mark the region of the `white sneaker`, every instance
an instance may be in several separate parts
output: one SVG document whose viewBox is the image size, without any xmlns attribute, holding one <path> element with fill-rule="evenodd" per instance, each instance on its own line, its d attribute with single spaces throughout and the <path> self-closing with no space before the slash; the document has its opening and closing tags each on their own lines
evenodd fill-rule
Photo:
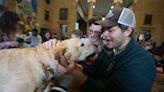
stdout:
<svg viewBox="0 0 164 92">
<path fill-rule="evenodd" d="M 51 90 L 51 92 L 69 92 L 63 88 L 59 87 L 52 87 Z"/>
</svg>

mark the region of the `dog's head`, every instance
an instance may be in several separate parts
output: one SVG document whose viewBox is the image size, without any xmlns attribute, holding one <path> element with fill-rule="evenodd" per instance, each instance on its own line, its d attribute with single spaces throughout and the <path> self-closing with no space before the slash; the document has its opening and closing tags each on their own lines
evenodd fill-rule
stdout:
<svg viewBox="0 0 164 92">
<path fill-rule="evenodd" d="M 96 53 L 96 46 L 93 45 L 89 40 L 85 38 L 81 39 L 72 38 L 72 39 L 63 40 L 63 41 L 57 43 L 55 47 L 56 48 L 52 48 L 51 51 L 54 55 L 56 60 L 59 61 L 64 57 L 66 60 L 65 64 L 66 63 L 68 63 L 67 60 L 75 62 L 79 61 L 83 61 L 84 60 L 89 56 L 95 53 Z M 51 64 L 49 64 L 50 68 L 53 69 L 54 74 L 58 76 L 62 74 L 63 74 L 62 68 L 60 64 L 59 63 L 61 62 L 51 62 Z M 57 68 L 56 69 L 54 65 L 58 64 L 59 64 Z"/>
<path fill-rule="evenodd" d="M 75 61 L 80 61 L 85 60 L 85 58 L 92 54 L 96 52 L 96 48 L 88 39 L 84 38 L 80 39 L 72 38 L 73 39 L 68 39 L 63 41 L 58 44 L 57 43 L 56 50 L 57 52 L 55 56 L 59 56 L 59 58 L 61 54 L 62 55 L 68 60 Z"/>
</svg>

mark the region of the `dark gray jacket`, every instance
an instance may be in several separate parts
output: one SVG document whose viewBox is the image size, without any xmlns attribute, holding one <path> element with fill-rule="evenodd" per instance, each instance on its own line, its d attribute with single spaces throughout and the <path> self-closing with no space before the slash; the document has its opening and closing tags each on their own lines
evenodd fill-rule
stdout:
<svg viewBox="0 0 164 92">
<path fill-rule="evenodd" d="M 155 67 L 155 62 L 153 59 L 152 55 L 143 48 L 132 38 L 127 47 L 120 53 L 111 58 L 107 55 L 105 51 L 103 49 L 99 54 L 99 56 L 97 60 L 91 65 L 84 66 L 84 70 L 83 68 L 84 73 L 88 76 L 88 78 L 82 86 L 81 88 L 81 92 L 151 92 L 151 90 L 153 83 L 155 79 L 156 72 Z M 112 69 L 109 69 L 109 67 L 112 63 L 113 65 Z"/>
</svg>

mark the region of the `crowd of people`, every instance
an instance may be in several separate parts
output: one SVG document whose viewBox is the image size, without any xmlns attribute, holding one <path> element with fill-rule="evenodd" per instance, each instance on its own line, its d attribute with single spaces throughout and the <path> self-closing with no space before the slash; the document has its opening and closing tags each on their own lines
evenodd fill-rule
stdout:
<svg viewBox="0 0 164 92">
<path fill-rule="evenodd" d="M 68 65 L 64 65 L 64 59 L 60 61 L 61 65 L 65 68 L 65 71 L 67 71 L 67 75 L 64 75 L 60 82 L 57 84 L 65 91 L 69 90 L 70 83 L 72 80 L 76 80 L 80 86 L 77 90 L 79 92 L 138 92 L 151 92 L 152 87 L 155 79 L 156 73 L 156 69 L 155 60 L 152 54 L 151 54 L 136 41 L 133 35 L 136 24 L 135 13 L 134 15 L 133 11 L 127 8 L 120 8 L 118 9 L 114 9 L 110 12 L 109 12 L 104 20 L 100 17 L 94 17 L 88 21 L 89 26 L 88 27 L 88 34 L 87 38 L 94 44 L 95 44 L 98 49 L 97 53 L 93 59 L 88 63 L 84 63 L 88 61 L 80 62 L 82 63 L 72 65 L 68 63 Z M 45 48 L 52 48 L 49 45 L 56 43 L 56 41 L 48 41 L 54 38 L 49 30 L 44 33 L 44 35 L 39 35 L 38 29 L 34 28 L 27 34 L 22 33 L 21 30 L 23 30 L 21 20 L 17 14 L 13 12 L 9 11 L 4 7 L 0 5 L 0 49 L 12 48 L 25 47 L 34 47 L 44 42 Z M 78 30 L 72 31 L 71 37 L 80 39 L 82 36 L 82 32 Z M 56 92 L 55 88 L 50 92 Z M 49 42 L 51 44 L 45 44 Z M 68 70 L 68 66 L 71 66 Z"/>
<path fill-rule="evenodd" d="M 54 38 L 54 37 L 51 31 L 50 30 L 46 30 L 45 32 L 41 34 L 39 30 L 36 28 L 34 28 L 30 30 L 27 32 L 26 33 L 25 26 L 24 27 L 23 22 L 18 14 L 15 12 L 7 10 L 4 6 L 0 5 L 0 49 L 15 48 L 28 48 L 37 46 L 37 45 L 49 40 L 50 39 Z"/>
</svg>

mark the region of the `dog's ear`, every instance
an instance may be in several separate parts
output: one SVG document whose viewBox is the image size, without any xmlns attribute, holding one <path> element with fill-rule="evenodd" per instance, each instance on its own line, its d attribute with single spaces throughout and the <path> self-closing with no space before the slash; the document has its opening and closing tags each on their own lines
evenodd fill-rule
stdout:
<svg viewBox="0 0 164 92">
<path fill-rule="evenodd" d="M 55 54 L 55 59 L 60 60 L 61 56 L 63 56 L 63 54 L 66 59 L 70 59 L 71 57 L 71 53 L 68 48 L 65 48 L 59 51 L 59 52 Z"/>
<path fill-rule="evenodd" d="M 64 55 L 67 60 L 71 58 L 71 53 L 68 48 L 65 48 L 64 51 L 63 55 Z"/>
<path fill-rule="evenodd" d="M 59 48 L 59 50 L 58 48 L 54 54 L 55 58 L 56 59 L 60 61 L 62 55 L 64 55 L 64 50 L 65 52 L 64 48 Z"/>
</svg>

